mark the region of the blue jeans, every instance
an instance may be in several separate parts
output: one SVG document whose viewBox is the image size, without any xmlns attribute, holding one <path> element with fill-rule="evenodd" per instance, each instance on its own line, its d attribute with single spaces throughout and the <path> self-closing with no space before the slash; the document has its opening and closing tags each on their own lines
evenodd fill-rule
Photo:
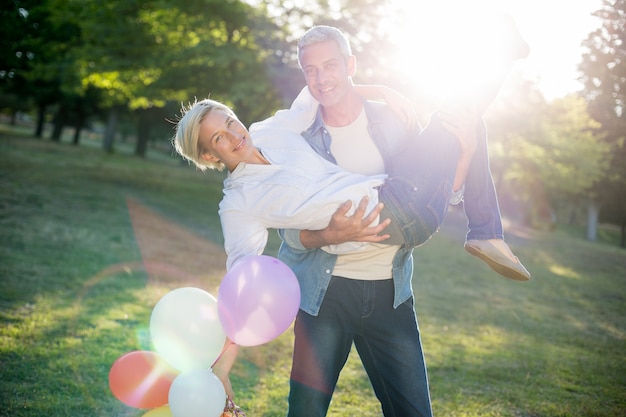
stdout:
<svg viewBox="0 0 626 417">
<path fill-rule="evenodd" d="M 405 244 L 414 248 L 424 243 L 439 229 L 447 213 L 460 151 L 458 139 L 445 129 L 437 117 L 433 117 L 428 126 L 398 154 L 393 158 L 394 164 L 386 169 L 389 177 L 379 190 L 379 198 L 386 206 L 381 214 L 382 218 L 390 217 L 393 223 L 384 231 L 392 236 L 383 243 L 391 244 Z M 465 182 L 464 207 L 468 221 L 469 231 L 466 239 L 486 239 L 503 237 L 498 203 L 489 167 L 485 126 L 483 122 L 479 128 L 477 149 L 471 161 Z"/>
<path fill-rule="evenodd" d="M 427 375 L 412 297 L 396 309 L 393 308 L 394 285 L 392 279 L 373 281 L 355 280 L 333 276 L 317 317 L 299 310 L 294 327 L 295 341 L 289 393 L 289 417 L 322 417 L 326 415 L 339 376 L 354 343 L 381 406 L 384 417 L 432 417 Z"/>
<path fill-rule="evenodd" d="M 479 127 L 478 144 L 476 152 L 471 162 L 466 179 L 463 205 L 468 222 L 467 240 L 474 239 L 483 240 L 504 238 L 500 211 L 493 179 L 491 174 L 488 153 L 486 128 L 483 123 Z"/>
</svg>

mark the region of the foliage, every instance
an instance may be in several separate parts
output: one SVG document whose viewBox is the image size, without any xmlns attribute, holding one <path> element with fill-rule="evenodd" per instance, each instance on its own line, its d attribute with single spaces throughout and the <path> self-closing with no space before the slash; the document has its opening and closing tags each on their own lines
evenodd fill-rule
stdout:
<svg viewBox="0 0 626 417">
<path fill-rule="evenodd" d="M 586 50 L 579 66 L 584 87 L 584 95 L 588 102 L 590 114 L 599 122 L 606 141 L 611 147 L 611 158 L 609 174 L 597 183 L 598 199 L 603 205 L 601 217 L 621 224 L 623 228 L 622 245 L 626 245 L 626 201 L 623 197 L 626 192 L 626 72 L 626 0 L 604 0 L 601 9 L 593 14 L 601 20 L 601 27 L 590 34 L 583 44 Z"/>
<path fill-rule="evenodd" d="M 391 10 L 392 0 L 340 0 L 336 1 L 320 0 L 313 1 L 299 0 L 252 0 L 251 3 L 259 6 L 278 27 L 284 28 L 283 38 L 290 43 L 282 50 L 287 65 L 295 68 L 297 64 L 296 49 L 297 41 L 306 30 L 315 25 L 330 25 L 341 29 L 347 36 L 351 44 L 354 54 L 358 57 L 359 67 L 355 79 L 359 83 L 380 83 L 385 80 L 390 80 L 394 77 L 388 61 L 389 53 L 394 47 L 390 44 L 389 31 L 393 26 L 392 22 L 396 17 Z M 303 85 L 302 79 L 299 85 Z M 297 74 L 300 79 L 301 75 Z"/>
<path fill-rule="evenodd" d="M 74 73 L 68 69 L 71 65 L 71 57 L 67 54 L 80 43 L 80 34 L 76 25 L 71 22 L 60 22 L 52 18 L 51 3 L 47 0 L 12 1 L 12 6 L 2 10 L 2 26 L 8 32 L 1 49 L 3 54 L 14 54 L 13 59 L 0 60 L 5 68 L 0 68 L 0 90 L 26 98 L 31 98 L 40 107 L 40 119 L 42 119 L 45 107 L 62 100 L 66 86 L 75 84 L 77 80 Z M 36 134 L 40 137 L 43 120 L 40 121 Z"/>
<path fill-rule="evenodd" d="M 610 147 L 598 131 L 598 124 L 588 114 L 584 100 L 575 96 L 570 96 L 547 103 L 531 84 L 526 83 L 515 90 L 515 94 L 501 98 L 489 114 L 488 121 L 492 169 L 497 180 L 500 197 L 524 202 L 528 208 L 525 213 L 528 224 L 539 226 L 543 223 L 552 224 L 555 206 L 565 203 L 574 204 L 585 201 L 594 193 L 593 185 L 606 174 Z"/>
<path fill-rule="evenodd" d="M 534 145 L 541 148 L 541 154 L 538 159 L 542 161 L 539 169 L 542 180 L 548 192 L 553 198 L 573 201 L 587 193 L 593 193 L 592 186 L 606 174 L 611 149 L 609 145 L 603 141 L 603 135 L 597 132 L 599 124 L 590 117 L 587 111 L 586 104 L 582 98 L 572 95 L 561 99 L 557 99 L 550 103 L 542 128 L 545 133 L 541 142 Z"/>
<path fill-rule="evenodd" d="M 232 104 L 239 104 L 248 100 L 269 102 L 273 106 L 277 105 L 263 68 L 266 51 L 260 50 L 256 43 L 253 22 L 264 21 L 250 6 L 239 1 L 225 2 L 215 0 L 179 2 L 160 0 L 145 2 L 110 1 L 63 1 L 67 8 L 57 8 L 60 16 L 79 23 L 84 41 L 83 47 L 74 51 L 76 58 L 75 70 L 82 82 L 83 88 L 93 86 L 106 92 L 104 107 L 127 103 L 130 110 L 164 106 L 167 101 L 179 102 L 190 100 L 195 96 L 203 97 L 209 94 L 230 98 Z M 242 108 L 242 117 L 260 117 L 251 108 Z M 247 95 L 238 94 L 235 85 Z"/>
</svg>

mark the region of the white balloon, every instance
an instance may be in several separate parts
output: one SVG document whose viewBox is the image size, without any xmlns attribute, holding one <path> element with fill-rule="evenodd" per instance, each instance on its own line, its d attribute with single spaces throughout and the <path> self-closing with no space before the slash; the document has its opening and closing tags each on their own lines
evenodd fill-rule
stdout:
<svg viewBox="0 0 626 417">
<path fill-rule="evenodd" d="M 211 370 L 205 369 L 194 369 L 178 375 L 171 385 L 169 393 L 169 406 L 173 417 L 219 417 L 222 413 L 225 407 L 226 397 L 224 387 L 220 380 Z"/>
<path fill-rule="evenodd" d="M 150 333 L 155 350 L 173 367 L 181 371 L 185 371 L 197 368 L 210 368 L 223 349 L 226 337 L 218 315 L 216 298 L 207 292 L 198 288 L 184 287 L 173 290 L 160 299 L 152 311 L 150 322 Z"/>
</svg>

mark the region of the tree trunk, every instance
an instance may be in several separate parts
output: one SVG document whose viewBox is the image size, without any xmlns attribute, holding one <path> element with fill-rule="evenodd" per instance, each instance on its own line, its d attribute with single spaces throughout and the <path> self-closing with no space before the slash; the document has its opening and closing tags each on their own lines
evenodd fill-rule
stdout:
<svg viewBox="0 0 626 417">
<path fill-rule="evenodd" d="M 569 217 L 568 222 L 569 225 L 574 225 L 576 224 L 577 206 L 573 204 L 572 203 Z"/>
<path fill-rule="evenodd" d="M 60 142 L 61 140 L 61 136 L 63 129 L 64 125 L 62 120 L 56 120 L 54 123 L 53 130 L 50 139 L 55 142 Z"/>
<path fill-rule="evenodd" d="M 78 109 L 76 113 L 75 126 L 75 130 L 73 139 L 72 144 L 76 146 L 78 146 L 80 141 L 80 136 L 82 128 L 85 124 L 86 117 L 84 113 L 83 114 L 82 109 Z"/>
<path fill-rule="evenodd" d="M 35 137 L 38 138 L 42 138 L 43 131 L 45 120 L 46 105 L 40 104 L 38 106 L 37 119 L 37 123 L 35 133 Z"/>
<path fill-rule="evenodd" d="M 117 126 L 118 118 L 118 109 L 115 107 L 111 107 L 109 110 L 108 118 L 103 140 L 103 150 L 108 153 L 112 153 L 114 149 L 114 142 L 115 134 Z"/>
<path fill-rule="evenodd" d="M 81 127 L 82 123 L 77 123 L 75 127 L 75 131 L 73 139 L 72 144 L 76 146 L 79 145 L 80 139 Z"/>
<path fill-rule="evenodd" d="M 149 143 L 150 123 L 149 113 L 146 109 L 140 112 L 138 119 L 138 126 L 137 139 L 135 151 L 135 155 L 140 157 L 145 158 L 147 149 L 148 141 Z"/>
<path fill-rule="evenodd" d="M 597 230 L 599 211 L 597 204 L 593 201 L 589 201 L 588 205 L 587 228 L 587 240 L 594 241 L 597 239 Z"/>
<path fill-rule="evenodd" d="M 50 139 L 56 142 L 60 142 L 63 129 L 66 122 L 67 116 L 67 112 L 66 107 L 62 104 L 60 104 L 56 114 L 55 113 L 53 129 Z"/>
</svg>

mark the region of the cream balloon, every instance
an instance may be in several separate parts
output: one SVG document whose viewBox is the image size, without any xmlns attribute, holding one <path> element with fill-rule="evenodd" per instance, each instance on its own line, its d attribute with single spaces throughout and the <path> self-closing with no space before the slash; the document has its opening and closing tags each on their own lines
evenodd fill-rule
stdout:
<svg viewBox="0 0 626 417">
<path fill-rule="evenodd" d="M 184 287 L 173 290 L 160 299 L 152 311 L 150 322 L 150 333 L 155 350 L 173 367 L 181 371 L 185 371 L 197 368 L 210 368 L 221 352 L 225 343 L 226 337 L 218 315 L 216 298 L 207 292 L 198 288 Z"/>
<path fill-rule="evenodd" d="M 173 417 L 219 417 L 222 413 L 224 409 L 226 401 L 226 396 L 223 384 L 215 374 L 209 369 L 195 369 L 181 373 L 173 382 L 169 392 L 169 406 Z"/>
</svg>

